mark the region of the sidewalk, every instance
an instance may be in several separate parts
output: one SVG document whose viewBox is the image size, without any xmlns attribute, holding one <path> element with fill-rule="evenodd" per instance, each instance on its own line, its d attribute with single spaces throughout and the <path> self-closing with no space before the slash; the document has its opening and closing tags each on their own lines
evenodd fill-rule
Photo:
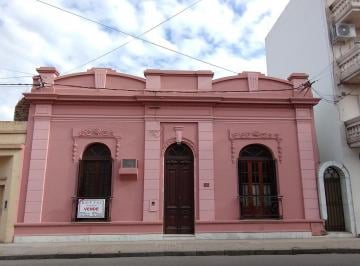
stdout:
<svg viewBox="0 0 360 266">
<path fill-rule="evenodd" d="M 316 237 L 308 239 L 279 239 L 257 240 L 178 240 L 146 241 L 99 242 L 81 242 L 59 243 L 32 243 L 10 244 L 0 244 L 0 260 L 21 259 L 62 258 L 120 257 L 169 256 L 196 256 L 219 255 L 263 255 L 282 254 L 286 255 L 295 254 L 315 254 L 338 253 L 360 253 L 360 238 L 337 238 L 326 236 L 328 237 Z"/>
</svg>

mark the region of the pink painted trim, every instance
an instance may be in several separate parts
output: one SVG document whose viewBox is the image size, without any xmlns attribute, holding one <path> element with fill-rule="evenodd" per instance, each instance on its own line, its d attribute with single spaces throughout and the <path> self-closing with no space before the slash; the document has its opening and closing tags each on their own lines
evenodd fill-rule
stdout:
<svg viewBox="0 0 360 266">
<path fill-rule="evenodd" d="M 33 118 L 35 113 L 35 106 L 36 105 L 32 104 L 30 106 L 27 126 L 27 130 L 28 134 L 26 134 L 25 150 L 24 151 L 23 170 L 21 176 L 20 188 L 19 203 L 17 217 L 17 221 L 19 222 L 23 222 L 25 213 L 26 187 L 27 189 L 29 171 L 30 161 L 29 159 L 31 155 L 31 149 L 33 138 L 33 134 L 30 134 L 30 132 L 33 132 L 34 126 Z"/>
<path fill-rule="evenodd" d="M 162 225 L 162 221 L 121 221 L 119 222 L 67 222 L 39 223 L 17 223 L 13 226 L 18 227 L 47 227 L 68 226 L 81 226 L 79 227 L 86 226 L 104 226 L 104 225 L 108 226 L 129 225 Z"/>
<path fill-rule="evenodd" d="M 115 71 L 110 69 L 105 69 L 109 71 L 107 74 L 107 76 L 123 77 L 126 78 L 132 79 L 143 82 L 145 83 L 145 79 L 140 77 L 127 74 L 120 73 L 116 72 Z M 94 73 L 93 71 L 89 72 L 91 71 L 87 72 L 82 72 L 60 76 L 56 78 L 55 77 L 55 81 L 59 81 L 68 79 L 68 78 L 84 76 L 90 75 L 94 75 Z"/>
<path fill-rule="evenodd" d="M 81 223 L 77 224 L 73 223 L 74 224 L 53 225 L 49 225 L 40 224 L 35 226 L 28 224 L 24 224 L 23 226 L 15 225 L 14 231 L 15 229 L 14 235 L 18 236 L 25 235 L 76 235 L 89 234 L 93 235 L 100 234 L 130 234 L 153 233 L 162 233 L 162 224 L 152 223 L 154 224 L 136 224 L 138 225 L 129 224 L 93 223 L 89 224 Z"/>
<path fill-rule="evenodd" d="M 48 74 L 55 74 L 57 77 L 59 74 L 59 73 L 56 69 L 55 67 L 40 67 L 36 69 L 39 74 L 43 74 L 41 73 Z"/>
<path fill-rule="evenodd" d="M 191 103 L 195 102 L 206 103 L 225 103 L 227 104 L 232 103 L 265 104 L 298 105 L 298 104 L 305 105 L 315 105 L 321 100 L 317 98 L 294 98 L 290 97 L 276 98 L 269 98 L 249 97 L 245 95 L 243 97 L 219 96 L 220 95 L 211 96 L 191 95 L 180 95 L 179 91 L 175 94 L 166 92 L 157 92 L 157 95 L 142 95 L 128 96 L 109 94 L 101 94 L 102 102 L 117 102 L 121 101 L 132 102 L 157 102 L 155 103 L 164 102 L 184 102 Z M 78 94 L 65 95 L 53 93 L 49 94 L 45 93 L 38 94 L 32 93 L 24 93 L 26 99 L 33 101 L 42 101 L 49 102 L 53 100 L 62 101 L 99 101 L 99 94 L 89 94 L 85 95 L 83 92 Z M 266 94 L 270 92 L 270 90 L 264 93 Z M 257 94 L 261 97 L 261 92 Z"/>
<path fill-rule="evenodd" d="M 261 220 L 225 220 L 205 221 L 198 220 L 197 219 L 196 224 L 230 224 L 278 224 L 297 223 L 323 223 L 323 220 L 319 219 L 301 219 L 281 220 L 273 220 L 263 219 Z"/>
<path fill-rule="evenodd" d="M 148 69 L 144 71 L 144 74 L 145 76 L 150 75 L 191 75 L 195 76 L 204 75 L 211 76 L 211 77 L 215 74 L 211 71 L 205 70 L 194 71 L 182 70 L 168 70 L 152 69 Z"/>
<path fill-rule="evenodd" d="M 224 77 L 216 79 L 214 79 L 212 83 L 215 84 L 220 83 L 226 81 L 240 79 L 247 79 L 247 75 L 243 73 L 240 73 L 240 74 L 232 76 Z M 292 83 L 288 81 L 282 79 L 271 77 L 266 76 L 263 74 L 259 74 L 258 78 L 261 79 L 278 82 L 281 83 L 292 86 Z M 271 91 L 270 89 L 269 91 Z"/>
</svg>

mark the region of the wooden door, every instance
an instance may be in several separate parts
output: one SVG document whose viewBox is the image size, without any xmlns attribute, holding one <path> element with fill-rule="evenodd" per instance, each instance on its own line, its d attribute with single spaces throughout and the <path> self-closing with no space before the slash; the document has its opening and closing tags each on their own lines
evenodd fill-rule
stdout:
<svg viewBox="0 0 360 266">
<path fill-rule="evenodd" d="M 164 230 L 165 234 L 194 234 L 194 191 L 193 158 L 192 151 L 185 144 L 174 144 L 168 148 L 165 154 L 165 160 L 164 201 Z"/>
<path fill-rule="evenodd" d="M 279 207 L 279 200 L 277 194 L 277 187 L 275 173 L 275 161 L 266 159 L 262 160 L 258 160 L 251 158 L 243 160 L 239 159 L 238 163 L 239 175 L 239 187 L 240 209 L 240 219 L 258 219 L 273 218 L 275 219 L 280 218 Z"/>
<path fill-rule="evenodd" d="M 327 231 L 345 231 L 345 226 L 343 205 L 341 189 L 340 175 L 333 166 L 326 169 L 324 174 L 324 178 L 327 209 L 328 218 L 325 223 L 325 227 Z"/>
</svg>

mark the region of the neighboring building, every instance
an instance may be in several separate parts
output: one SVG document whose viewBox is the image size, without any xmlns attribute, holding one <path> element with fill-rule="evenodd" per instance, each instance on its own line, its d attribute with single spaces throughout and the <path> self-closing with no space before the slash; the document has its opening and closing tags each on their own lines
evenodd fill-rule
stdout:
<svg viewBox="0 0 360 266">
<path fill-rule="evenodd" d="M 297 89 L 308 77 L 303 74 L 293 74 L 286 80 L 271 78 L 259 73 L 249 72 L 214 80 L 212 71 L 190 71 L 146 70 L 144 78 L 118 73 L 110 69 L 96 68 L 86 72 L 59 76 L 55 68 L 39 68 L 31 93 L 26 93 L 25 97 L 30 103 L 28 144 L 26 149 L 20 197 L 18 222 L 15 228 L 15 241 L 87 240 L 160 239 L 167 234 L 189 234 L 201 239 L 224 238 L 302 238 L 323 234 L 323 222 L 320 218 L 316 184 L 316 171 L 317 159 L 313 109 L 319 100 Z"/>
<path fill-rule="evenodd" d="M 289 69 L 300 71 L 305 71 L 310 74 L 310 81 L 316 81 L 313 87 L 318 96 L 324 99 L 315 108 L 315 118 L 321 164 L 318 167 L 318 183 L 322 217 L 326 222 L 326 231 L 346 231 L 358 236 L 360 228 L 360 168 L 359 156 L 360 152 L 360 109 L 359 105 L 360 63 L 360 41 L 354 36 L 360 36 L 360 2 L 356 0 L 337 0 L 333 1 L 317 0 L 290 0 L 288 5 L 268 35 L 266 41 L 267 61 L 269 74 L 277 77 L 286 77 L 289 73 Z"/>
<path fill-rule="evenodd" d="M 18 209 L 18 203 L 19 191 L 23 158 L 24 148 L 26 133 L 26 122 L 20 121 L 0 121 L 0 242 L 12 242 L 14 233 L 14 224 L 16 220 Z"/>
</svg>

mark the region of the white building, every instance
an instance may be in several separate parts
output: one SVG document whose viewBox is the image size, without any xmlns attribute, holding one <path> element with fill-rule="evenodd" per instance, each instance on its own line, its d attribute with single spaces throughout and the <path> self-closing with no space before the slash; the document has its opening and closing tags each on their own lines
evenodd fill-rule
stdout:
<svg viewBox="0 0 360 266">
<path fill-rule="evenodd" d="M 267 67 L 269 75 L 285 78 L 293 71 L 308 73 L 310 81 L 316 81 L 313 85 L 313 94 L 323 99 L 315 109 L 315 118 L 320 159 L 318 174 L 318 186 L 322 217 L 326 222 L 326 231 L 346 231 L 356 235 L 360 235 L 360 107 L 359 103 L 360 87 L 360 0 L 290 0 L 288 5 L 266 38 Z"/>
</svg>

